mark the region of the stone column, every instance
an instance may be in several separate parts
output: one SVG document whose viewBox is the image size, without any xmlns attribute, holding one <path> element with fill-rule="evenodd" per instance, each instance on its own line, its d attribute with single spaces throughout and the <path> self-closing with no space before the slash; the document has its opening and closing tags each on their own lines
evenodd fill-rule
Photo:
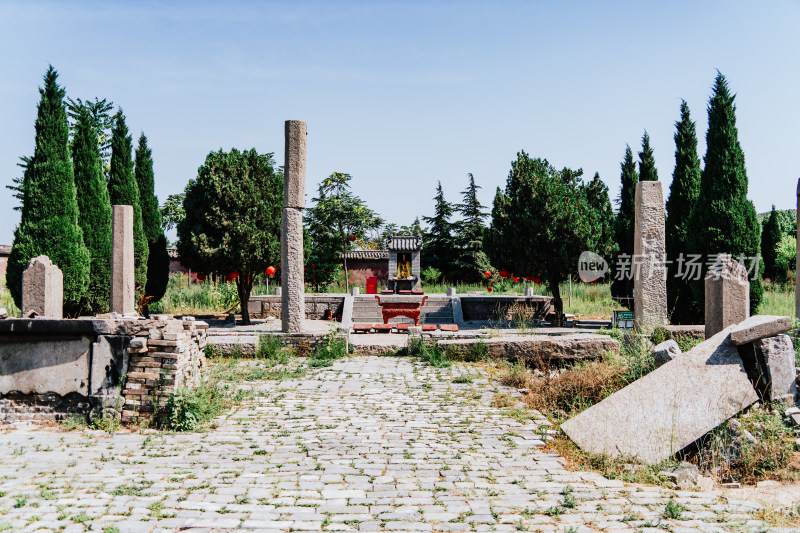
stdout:
<svg viewBox="0 0 800 533">
<path fill-rule="evenodd" d="M 302 216 L 305 205 L 305 184 L 307 127 L 305 122 L 290 120 L 285 122 L 284 200 L 281 223 L 281 259 L 282 303 L 281 314 L 283 331 L 289 333 L 302 333 L 305 318 L 303 232 Z"/>
<path fill-rule="evenodd" d="M 800 291 L 796 285 L 796 317 L 800 319 Z M 797 213 L 800 217 L 800 179 L 798 179 L 797 194 Z M 800 270 L 800 247 L 798 247 L 796 262 L 796 277 Z M 796 238 L 800 245 L 800 224 L 798 224 Z"/>
<path fill-rule="evenodd" d="M 741 322 L 749 317 L 749 283 L 747 269 L 727 254 L 719 254 L 715 265 L 711 267 L 704 281 L 705 285 L 705 335 L 707 339 L 729 326 Z"/>
<path fill-rule="evenodd" d="M 648 328 L 667 324 L 666 271 L 665 230 L 665 221 L 664 206 L 661 181 L 645 181 L 637 184 L 635 198 L 634 259 L 634 323 L 637 328 Z"/>
<path fill-rule="evenodd" d="M 63 272 L 45 255 L 41 255 L 30 260 L 22 276 L 22 318 L 37 316 L 55 319 L 63 319 Z"/>
<path fill-rule="evenodd" d="M 133 207 L 129 205 L 113 205 L 112 210 L 112 246 L 110 300 L 110 312 L 115 312 L 121 314 L 134 313 L 136 309 L 135 298 L 134 259 L 133 226 Z"/>
</svg>

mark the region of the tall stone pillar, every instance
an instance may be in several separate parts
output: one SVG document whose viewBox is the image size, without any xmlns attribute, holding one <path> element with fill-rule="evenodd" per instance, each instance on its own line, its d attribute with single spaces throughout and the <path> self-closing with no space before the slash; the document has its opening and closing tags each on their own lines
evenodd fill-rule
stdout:
<svg viewBox="0 0 800 533">
<path fill-rule="evenodd" d="M 705 335 L 707 339 L 731 325 L 741 322 L 749 317 L 749 298 L 750 286 L 747 269 L 728 254 L 719 254 L 715 264 L 711 267 L 704 281 L 705 299 Z"/>
<path fill-rule="evenodd" d="M 637 328 L 648 328 L 667 324 L 666 269 L 665 234 L 665 216 L 661 181 L 646 181 L 637 183 L 635 198 L 634 257 L 634 323 Z"/>
<path fill-rule="evenodd" d="M 800 319 L 800 291 L 796 285 L 796 317 Z M 800 216 L 800 179 L 798 179 L 797 194 L 797 215 Z M 796 262 L 796 277 L 800 270 L 800 247 L 798 247 Z M 796 238 L 800 245 L 800 224 L 798 224 Z"/>
<path fill-rule="evenodd" d="M 112 246 L 110 300 L 110 311 L 121 314 L 134 313 L 136 309 L 135 300 L 133 223 L 133 207 L 129 205 L 113 205 L 112 210 Z"/>
<path fill-rule="evenodd" d="M 302 217 L 305 204 L 306 150 L 307 127 L 304 121 L 287 120 L 285 124 L 284 198 L 284 202 L 281 221 L 281 233 L 282 331 L 289 333 L 302 333 L 305 317 L 303 233 Z"/>
<path fill-rule="evenodd" d="M 22 318 L 36 316 L 57 319 L 63 319 L 63 272 L 45 255 L 41 255 L 30 260 L 22 276 Z"/>
</svg>

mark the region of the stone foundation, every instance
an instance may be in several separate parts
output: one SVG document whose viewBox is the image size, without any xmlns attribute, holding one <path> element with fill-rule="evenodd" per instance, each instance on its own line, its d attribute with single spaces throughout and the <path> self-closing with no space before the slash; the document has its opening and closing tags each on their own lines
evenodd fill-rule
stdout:
<svg viewBox="0 0 800 533">
<path fill-rule="evenodd" d="M 167 398 L 176 386 L 196 384 L 206 367 L 204 349 L 208 324 L 191 319 L 177 320 L 170 315 L 154 315 L 152 319 L 102 319 L 96 318 L 64 320 L 50 319 L 0 319 L 0 424 L 28 420 L 46 422 L 57 422 L 73 416 L 117 418 L 126 423 L 152 417 L 153 407 L 165 405 Z"/>
<path fill-rule="evenodd" d="M 334 317 L 341 317 L 342 314 L 345 295 L 331 296 L 306 295 L 304 304 L 305 306 L 305 318 L 312 320 L 323 319 L 328 311 Z M 251 318 L 265 318 L 271 316 L 277 318 L 281 318 L 281 296 L 270 296 L 251 296 L 248 305 L 248 310 Z"/>
</svg>

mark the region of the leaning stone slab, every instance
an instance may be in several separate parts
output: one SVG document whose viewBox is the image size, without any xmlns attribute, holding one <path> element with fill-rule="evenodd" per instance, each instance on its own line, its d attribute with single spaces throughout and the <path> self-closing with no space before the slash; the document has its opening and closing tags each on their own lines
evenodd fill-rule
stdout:
<svg viewBox="0 0 800 533">
<path fill-rule="evenodd" d="M 788 331 L 792 328 L 792 321 L 790 317 L 769 315 L 757 315 L 746 319 L 735 326 L 731 333 L 731 341 L 736 345 L 742 345 L 784 333 Z"/>
<path fill-rule="evenodd" d="M 787 335 L 779 335 L 759 340 L 754 343 L 763 357 L 759 357 L 759 363 L 763 363 L 763 371 L 766 375 L 768 386 L 768 393 L 771 400 L 793 399 L 797 392 L 795 364 L 795 351 L 791 338 Z"/>
<path fill-rule="evenodd" d="M 695 347 L 678 358 L 666 364 L 562 424 L 561 428 L 582 449 L 589 452 L 614 456 L 629 456 L 648 463 L 655 464 L 668 458 L 756 401 L 758 397 L 748 378 L 736 347 L 730 340 L 730 327 Z"/>
</svg>

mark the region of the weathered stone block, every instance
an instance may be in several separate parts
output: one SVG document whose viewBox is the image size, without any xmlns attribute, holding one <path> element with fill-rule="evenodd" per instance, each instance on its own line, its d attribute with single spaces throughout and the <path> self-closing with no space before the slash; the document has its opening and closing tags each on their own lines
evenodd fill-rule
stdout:
<svg viewBox="0 0 800 533">
<path fill-rule="evenodd" d="M 797 392 L 795 369 L 795 351 L 791 338 L 787 335 L 778 335 L 773 337 L 758 340 L 754 343 L 761 356 L 758 361 L 764 365 L 762 371 L 766 374 L 768 389 L 769 399 L 774 400 L 783 399 L 787 396 L 794 396 Z"/>
<path fill-rule="evenodd" d="M 675 340 L 670 339 L 657 345 L 653 349 L 653 354 L 656 366 L 659 367 L 671 361 L 683 353 Z"/>
<path fill-rule="evenodd" d="M 85 336 L 68 339 L 48 338 L 34 339 L 5 334 L 0 340 L 0 395 L 15 391 L 25 394 L 54 393 L 62 396 L 74 392 L 87 396 L 89 389 L 91 339 Z"/>
<path fill-rule="evenodd" d="M 282 267 L 281 271 L 283 292 L 281 314 L 283 332 L 298 333 L 303 331 L 305 315 L 304 292 L 304 280 L 303 227 L 302 212 L 298 209 L 284 208 L 282 212 L 282 220 L 281 257 Z"/>
<path fill-rule="evenodd" d="M 581 449 L 594 453 L 604 453 L 613 456 L 631 456 L 652 464 L 665 460 L 756 401 L 758 397 L 746 373 L 736 347 L 730 340 L 730 329 L 725 329 L 684 354 L 617 392 L 562 424 L 561 428 Z"/>
<path fill-rule="evenodd" d="M 23 273 L 22 312 L 23 317 L 35 316 L 59 319 L 63 318 L 63 275 L 60 269 L 45 255 L 41 255 L 30 260 L 27 267 Z"/>
<path fill-rule="evenodd" d="M 775 336 L 788 331 L 792 328 L 792 321 L 790 317 L 769 315 L 755 315 L 737 324 L 731 332 L 731 341 L 737 345 L 742 345 L 762 339 Z"/>
<path fill-rule="evenodd" d="M 710 269 L 705 279 L 705 336 L 709 338 L 731 325 L 740 323 L 749 317 L 749 285 L 746 268 L 727 254 L 719 254 L 717 264 Z"/>
<path fill-rule="evenodd" d="M 307 126 L 305 122 L 294 120 L 286 120 L 285 125 L 285 151 L 284 174 L 284 207 L 299 208 L 305 208 L 306 151 L 307 133 Z"/>
<path fill-rule="evenodd" d="M 634 316 L 635 324 L 639 329 L 667 325 L 666 275 L 665 226 L 664 204 L 661 183 L 656 180 L 637 183 L 635 199 L 634 252 L 635 267 L 634 272 Z"/>
<path fill-rule="evenodd" d="M 112 242 L 110 304 L 110 311 L 123 314 L 135 312 L 134 246 L 133 241 L 133 207 L 128 205 L 114 205 L 112 209 Z"/>
</svg>

